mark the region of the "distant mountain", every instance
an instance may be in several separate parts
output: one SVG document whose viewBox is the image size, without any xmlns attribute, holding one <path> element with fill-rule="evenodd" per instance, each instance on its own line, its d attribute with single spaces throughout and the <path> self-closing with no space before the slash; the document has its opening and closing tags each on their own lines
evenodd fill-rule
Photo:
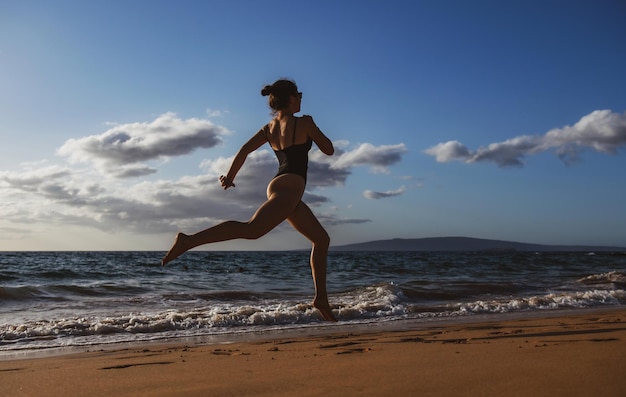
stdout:
<svg viewBox="0 0 626 397">
<path fill-rule="evenodd" d="M 594 246 L 568 245 L 548 245 L 524 243 L 496 240 L 483 239 L 463 237 L 438 237 L 436 238 L 402 239 L 380 240 L 361 243 L 338 246 L 331 246 L 330 251 L 522 251 L 526 252 L 530 251 L 543 252 L 550 251 L 554 252 L 579 251 L 593 252 L 608 251 L 626 252 L 626 247 Z"/>
</svg>

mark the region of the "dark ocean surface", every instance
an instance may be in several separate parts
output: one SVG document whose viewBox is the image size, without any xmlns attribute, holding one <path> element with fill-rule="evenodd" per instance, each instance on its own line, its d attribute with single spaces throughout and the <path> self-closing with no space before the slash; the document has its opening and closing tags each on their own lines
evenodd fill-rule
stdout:
<svg viewBox="0 0 626 397">
<path fill-rule="evenodd" d="M 163 252 L 0 252 L 0 355 L 57 348 L 216 335 L 239 335 L 253 332 L 321 326 L 321 318 L 311 306 L 313 290 L 307 252 L 265 252 L 190 252 L 163 268 L 159 264 Z M 626 304 L 626 254 L 605 252 L 536 253 L 531 252 L 330 252 L 328 284 L 330 303 L 341 324 L 370 324 L 410 319 L 416 321 L 518 312 L 569 310 Z"/>
</svg>

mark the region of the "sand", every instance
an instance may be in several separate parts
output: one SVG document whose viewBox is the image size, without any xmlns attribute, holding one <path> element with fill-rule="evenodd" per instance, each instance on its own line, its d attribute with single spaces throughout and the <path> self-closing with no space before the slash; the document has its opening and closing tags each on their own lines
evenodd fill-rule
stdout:
<svg viewBox="0 0 626 397">
<path fill-rule="evenodd" d="M 281 334 L 241 343 L 223 344 L 170 342 L 165 344 L 120 347 L 40 358 L 0 360 L 0 396 L 314 396 L 626 396 L 626 309 L 621 306 L 610 310 L 544 314 L 540 317 L 495 320 L 489 317 L 462 323 L 405 324 L 401 330 L 373 327 L 358 330 L 338 324 L 332 329 L 316 335 L 315 331 L 291 337 Z"/>
</svg>

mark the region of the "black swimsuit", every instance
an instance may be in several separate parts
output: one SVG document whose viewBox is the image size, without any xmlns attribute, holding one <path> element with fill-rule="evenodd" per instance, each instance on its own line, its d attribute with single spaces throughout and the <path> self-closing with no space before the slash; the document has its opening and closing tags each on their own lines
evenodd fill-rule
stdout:
<svg viewBox="0 0 626 397">
<path fill-rule="evenodd" d="M 281 150 L 274 150 L 274 151 L 279 162 L 279 167 L 278 172 L 275 177 L 283 174 L 292 173 L 302 176 L 306 183 L 308 166 L 308 152 L 312 146 L 312 142 L 309 137 L 306 142 L 301 144 L 295 144 L 295 137 L 297 118 L 294 119 L 294 127 L 292 141 L 293 144 Z M 267 139 L 270 144 L 271 147 L 271 142 Z"/>
</svg>

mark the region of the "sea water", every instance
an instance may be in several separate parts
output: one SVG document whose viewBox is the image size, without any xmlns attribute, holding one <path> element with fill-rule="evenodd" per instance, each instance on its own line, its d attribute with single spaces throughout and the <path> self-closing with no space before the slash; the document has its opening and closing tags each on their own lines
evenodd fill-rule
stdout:
<svg viewBox="0 0 626 397">
<path fill-rule="evenodd" d="M 0 355 L 60 348 L 217 335 L 240 336 L 249 333 L 321 326 L 325 324 L 310 303 L 314 293 L 307 251 L 272 252 L 190 252 L 164 267 L 159 266 L 163 252 L 0 252 Z M 330 252 L 328 262 L 328 286 L 330 303 L 341 324 L 373 324 L 408 319 L 416 321 L 518 312 L 569 310 L 626 304 L 626 253 L 414 252 Z"/>
</svg>

